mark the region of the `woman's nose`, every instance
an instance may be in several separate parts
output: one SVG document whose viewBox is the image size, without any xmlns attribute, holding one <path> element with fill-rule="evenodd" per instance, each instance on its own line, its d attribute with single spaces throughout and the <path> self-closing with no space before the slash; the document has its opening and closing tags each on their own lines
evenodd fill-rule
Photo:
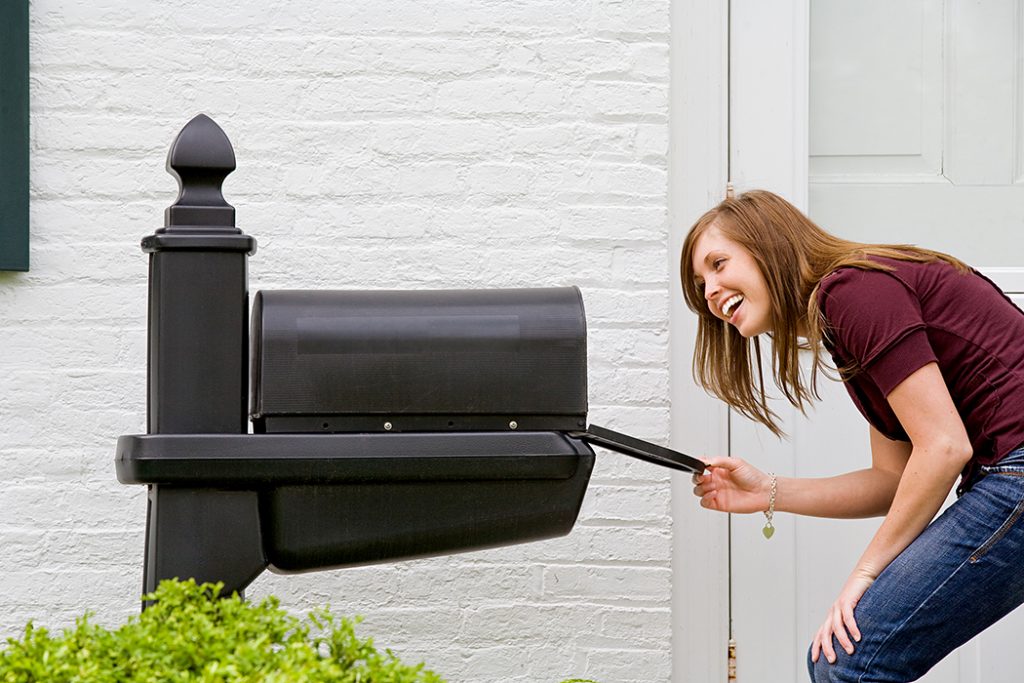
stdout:
<svg viewBox="0 0 1024 683">
<path fill-rule="evenodd" d="M 719 286 L 715 280 L 710 278 L 705 280 L 705 286 L 704 291 L 705 299 L 709 301 L 715 298 L 719 292 Z"/>
</svg>

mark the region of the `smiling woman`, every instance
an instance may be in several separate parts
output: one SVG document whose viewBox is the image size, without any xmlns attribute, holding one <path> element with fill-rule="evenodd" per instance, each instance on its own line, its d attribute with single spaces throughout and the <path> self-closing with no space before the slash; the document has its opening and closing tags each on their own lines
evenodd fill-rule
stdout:
<svg viewBox="0 0 1024 683">
<path fill-rule="evenodd" d="M 29 266 L 29 154 L 28 43 L 28 0 L 6 0 L 0 4 L 0 270 L 28 271 Z"/>
<path fill-rule="evenodd" d="M 828 478 L 777 477 L 735 457 L 706 458 L 707 472 L 693 476 L 694 492 L 705 509 L 734 513 L 766 513 L 765 537 L 772 537 L 774 512 L 836 518 L 884 516 L 882 524 L 862 554 L 812 640 L 807 659 L 812 681 L 864 680 L 897 682 L 917 680 L 943 657 L 1024 602 L 1024 525 L 1018 523 L 1024 506 L 1024 370 L 1024 314 L 993 283 L 952 256 L 909 245 L 856 243 L 828 234 L 781 197 L 761 190 L 726 199 L 696 222 L 685 241 L 680 265 L 685 299 L 699 319 L 694 368 L 700 385 L 779 435 L 781 428 L 766 400 L 757 335 L 771 334 L 774 382 L 794 406 L 801 409 L 817 396 L 815 372 L 808 378 L 800 371 L 798 352 L 810 348 L 814 371 L 823 367 L 827 351 L 855 406 L 869 424 L 871 467 Z M 935 518 L 959 476 L 958 500 Z"/>
</svg>

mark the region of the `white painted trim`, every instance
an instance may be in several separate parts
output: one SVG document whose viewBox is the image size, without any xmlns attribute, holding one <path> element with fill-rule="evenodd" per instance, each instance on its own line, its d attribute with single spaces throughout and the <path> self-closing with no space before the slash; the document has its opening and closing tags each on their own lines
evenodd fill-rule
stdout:
<svg viewBox="0 0 1024 683">
<path fill-rule="evenodd" d="M 809 68 L 810 14 L 809 0 L 732 0 L 730 72 L 731 127 L 730 134 L 731 176 L 738 191 L 756 188 L 777 192 L 806 213 L 809 193 Z M 776 521 L 780 532 L 762 553 L 750 546 L 750 538 L 757 540 L 762 518 L 744 515 L 735 517 L 732 525 L 736 539 L 746 539 L 731 552 L 732 631 L 737 642 L 737 680 L 764 680 L 767 671 L 773 681 L 803 680 L 806 675 L 803 660 L 806 645 L 797 627 L 801 591 L 794 565 L 797 554 L 796 520 L 785 516 Z M 776 442 L 761 428 L 737 418 L 729 439 L 736 455 L 783 476 L 795 475 L 794 441 Z M 788 432 L 795 411 L 785 406 L 778 406 Z"/>
<path fill-rule="evenodd" d="M 775 191 L 806 212 L 809 192 L 809 43 L 810 15 L 809 0 L 731 0 L 729 74 L 730 125 L 729 136 L 730 174 L 737 191 L 757 188 Z M 747 545 L 727 555 L 734 570 L 730 577 L 731 631 L 737 641 L 737 680 L 801 680 L 804 676 L 804 641 L 797 633 L 798 573 L 792 570 L 796 533 L 778 535 L 762 558 Z M 757 448 L 750 442 L 754 428 L 737 418 L 726 443 L 731 447 L 743 443 L 736 454 L 756 462 L 754 455 L 764 456 L 761 465 L 784 476 L 793 472 L 792 442 L 773 445 L 756 437 Z M 747 539 L 757 538 L 762 518 L 743 515 L 732 520 L 732 530 Z M 779 519 L 781 532 L 795 521 Z M 772 630 L 772 639 L 763 635 Z M 718 425 L 710 419 L 713 430 Z"/>
<path fill-rule="evenodd" d="M 731 166 L 732 180 L 738 191 L 755 188 L 770 190 L 782 195 L 803 210 L 807 210 L 809 153 L 809 0 L 777 0 L 771 3 L 760 0 L 732 0 L 731 109 Z"/>
<path fill-rule="evenodd" d="M 696 218 L 722 198 L 729 168 L 729 113 L 731 88 L 732 128 L 732 179 L 738 191 L 755 187 L 775 190 L 806 211 L 808 199 L 808 134 L 809 0 L 783 0 L 766 4 L 757 0 L 732 0 L 732 52 L 729 56 L 729 4 L 718 0 L 672 0 L 672 32 L 669 177 L 670 237 L 670 349 L 673 447 L 697 456 L 727 453 L 729 441 L 727 410 L 693 384 L 691 369 L 696 317 L 686 309 L 679 292 L 678 255 L 687 230 Z M 673 681 L 727 681 L 725 652 L 729 631 L 728 517 L 703 511 L 692 496 L 689 477 L 673 476 Z"/>
<path fill-rule="evenodd" d="M 691 372 L 697 318 L 685 306 L 681 295 L 678 257 L 689 225 L 723 198 L 727 179 L 728 111 L 728 3 L 721 0 L 671 0 L 671 58 L 669 181 L 669 240 L 671 424 L 671 446 L 697 456 L 727 451 L 727 410 L 695 385 Z M 673 682 L 726 683 L 726 652 L 728 633 L 728 521 L 725 515 L 709 513 L 698 506 L 689 477 L 675 473 L 672 482 L 673 546 L 672 598 Z"/>
<path fill-rule="evenodd" d="M 1007 294 L 1017 295 L 1024 294 L 1024 268 L 1014 267 L 979 267 L 978 270 L 990 279 L 996 284 Z"/>
</svg>

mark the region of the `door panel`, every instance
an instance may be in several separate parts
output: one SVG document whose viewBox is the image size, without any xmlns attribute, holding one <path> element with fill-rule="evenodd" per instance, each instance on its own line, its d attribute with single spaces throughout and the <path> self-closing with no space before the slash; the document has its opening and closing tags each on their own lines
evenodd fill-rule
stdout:
<svg viewBox="0 0 1024 683">
<path fill-rule="evenodd" d="M 931 179 L 942 173 L 942 78 L 941 5 L 933 0 L 894 2 L 871 0 L 864 2 L 814 2 L 811 7 L 810 74 L 810 174 L 821 177 L 870 179 L 877 178 Z M 887 49 L 868 49 L 881 44 Z"/>
<path fill-rule="evenodd" d="M 878 184 L 874 185 L 858 185 L 822 182 L 818 180 L 810 185 L 809 212 L 812 219 L 830 231 L 845 237 L 870 242 L 895 242 L 915 244 L 950 253 L 976 267 L 1011 267 L 1020 265 L 1024 251 L 1024 185 L 978 186 Z"/>
<path fill-rule="evenodd" d="M 826 0 L 813 3 L 811 14 L 809 147 L 810 213 L 816 221 L 836 233 L 863 241 L 912 243 L 950 252 L 976 266 L 1019 266 L 1024 249 L 1024 71 L 1021 48 L 1024 29 L 1024 3 L 993 0 L 979 2 L 919 0 L 847 2 Z"/>
</svg>

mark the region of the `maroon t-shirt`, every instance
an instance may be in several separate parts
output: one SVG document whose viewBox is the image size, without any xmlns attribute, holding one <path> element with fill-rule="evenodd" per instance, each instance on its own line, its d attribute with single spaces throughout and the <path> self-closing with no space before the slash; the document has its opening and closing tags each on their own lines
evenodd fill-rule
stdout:
<svg viewBox="0 0 1024 683">
<path fill-rule="evenodd" d="M 869 271 L 845 266 L 823 278 L 817 299 L 826 321 L 825 344 L 838 368 L 853 364 L 858 368 L 845 384 L 857 408 L 874 427 L 891 440 L 910 440 L 885 397 L 913 372 L 933 361 L 937 362 L 975 451 L 969 471 L 978 465 L 990 465 L 1024 443 L 1024 314 L 990 280 L 975 272 L 964 274 L 944 262 L 919 263 L 872 257 L 879 262 L 895 268 L 891 271 Z"/>
</svg>

